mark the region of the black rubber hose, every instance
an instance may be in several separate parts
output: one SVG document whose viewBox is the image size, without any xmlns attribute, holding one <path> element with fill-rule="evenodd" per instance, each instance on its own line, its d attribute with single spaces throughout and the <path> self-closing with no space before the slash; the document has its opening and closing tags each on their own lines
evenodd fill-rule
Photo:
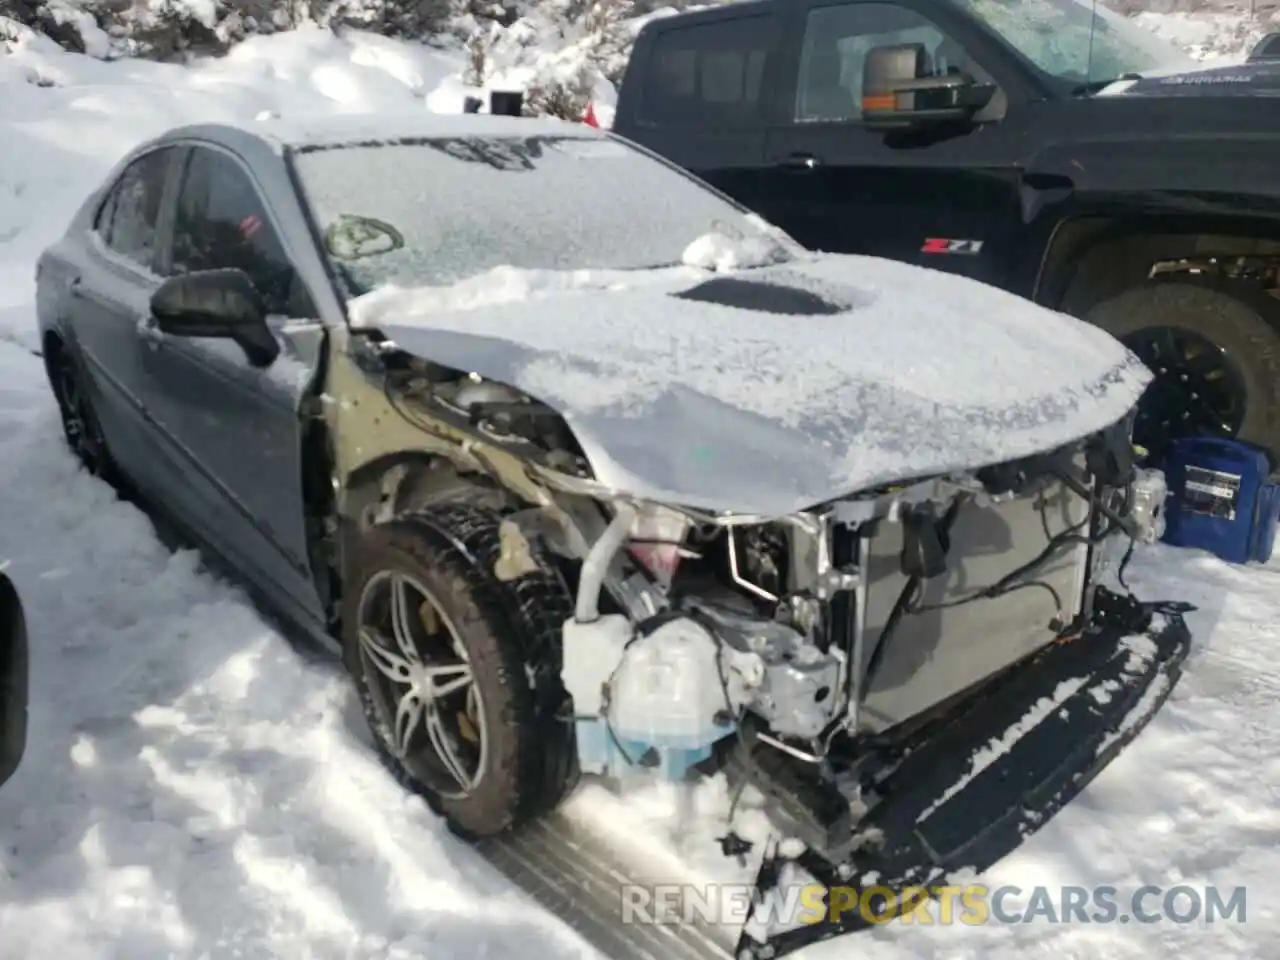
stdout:
<svg viewBox="0 0 1280 960">
<path fill-rule="evenodd" d="M 921 579 L 920 575 L 912 575 L 898 597 L 872 651 L 861 685 L 862 699 L 878 674 L 890 639 L 898 627 L 913 597 L 920 587 Z M 958 514 L 962 501 L 959 497 L 952 502 L 940 523 L 939 537 L 944 547 L 944 556 L 949 552 L 950 540 L 949 534 Z M 860 665 L 851 665 L 851 671 L 860 667 Z"/>
</svg>

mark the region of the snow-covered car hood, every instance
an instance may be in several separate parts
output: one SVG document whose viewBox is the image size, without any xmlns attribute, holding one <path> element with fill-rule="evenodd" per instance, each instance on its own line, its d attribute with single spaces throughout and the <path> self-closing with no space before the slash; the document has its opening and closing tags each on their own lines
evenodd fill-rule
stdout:
<svg viewBox="0 0 1280 960">
<path fill-rule="evenodd" d="M 782 515 L 882 483 L 991 465 L 1060 446 L 1108 426 L 1129 412 L 1151 376 L 1139 360 L 1105 332 L 992 287 L 944 273 L 875 258 L 821 255 L 791 263 L 725 274 L 685 268 L 625 273 L 537 273 L 502 269 L 449 288 L 382 288 L 350 302 L 352 327 L 376 328 L 407 352 L 516 387 L 557 410 L 575 432 L 599 480 L 627 494 L 707 509 Z"/>
</svg>

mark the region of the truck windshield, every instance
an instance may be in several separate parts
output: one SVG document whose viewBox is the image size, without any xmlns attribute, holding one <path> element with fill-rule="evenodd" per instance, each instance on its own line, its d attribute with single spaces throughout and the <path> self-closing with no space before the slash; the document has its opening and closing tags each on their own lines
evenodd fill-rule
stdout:
<svg viewBox="0 0 1280 960">
<path fill-rule="evenodd" d="M 1198 61 L 1139 25 L 1091 0 L 954 0 L 960 6 L 994 30 L 1044 72 L 1078 86 L 1097 85 L 1128 75 L 1148 75 L 1194 69 Z"/>
</svg>

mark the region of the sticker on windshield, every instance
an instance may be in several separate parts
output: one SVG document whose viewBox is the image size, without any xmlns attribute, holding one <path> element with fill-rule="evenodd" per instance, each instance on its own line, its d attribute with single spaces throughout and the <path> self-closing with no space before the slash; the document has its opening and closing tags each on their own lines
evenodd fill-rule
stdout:
<svg viewBox="0 0 1280 960">
<path fill-rule="evenodd" d="M 402 248 L 405 243 L 403 235 L 391 225 L 383 221 L 372 218 L 343 214 L 326 229 L 324 236 L 325 247 L 328 254 L 338 260 L 349 261 L 387 253 Z"/>
</svg>

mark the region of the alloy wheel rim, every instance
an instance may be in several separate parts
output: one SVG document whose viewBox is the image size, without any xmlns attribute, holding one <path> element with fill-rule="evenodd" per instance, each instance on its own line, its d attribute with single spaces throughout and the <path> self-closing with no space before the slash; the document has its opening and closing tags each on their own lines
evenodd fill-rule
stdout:
<svg viewBox="0 0 1280 960">
<path fill-rule="evenodd" d="M 483 700 L 474 678 L 469 657 L 455 627 L 431 591 L 416 578 L 398 571 L 382 571 L 369 580 L 362 593 L 358 609 L 358 644 L 375 707 L 384 728 L 386 745 L 411 774 L 448 800 L 470 796 L 482 782 L 488 759 L 489 741 Z"/>
<path fill-rule="evenodd" d="M 1157 455 L 1171 440 L 1191 436 L 1233 437 L 1238 434 L 1247 413 L 1247 392 L 1243 376 L 1226 349 L 1195 333 L 1171 327 L 1157 326 L 1138 331 L 1123 338 L 1124 344 L 1137 355 L 1152 372 L 1153 378 L 1139 403 L 1134 428 L 1134 441 Z"/>
</svg>

